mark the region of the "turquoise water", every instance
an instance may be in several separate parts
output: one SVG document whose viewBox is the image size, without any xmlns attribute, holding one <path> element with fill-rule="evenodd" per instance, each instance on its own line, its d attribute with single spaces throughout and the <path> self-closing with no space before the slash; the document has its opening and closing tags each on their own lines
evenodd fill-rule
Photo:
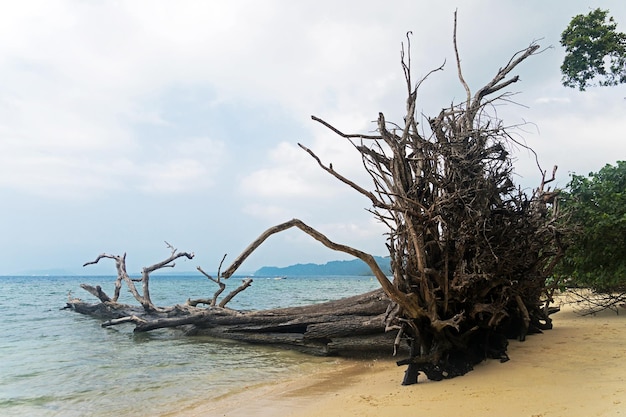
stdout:
<svg viewBox="0 0 626 417">
<path fill-rule="evenodd" d="M 308 372 L 313 367 L 332 366 L 333 358 L 317 358 L 279 349 L 249 345 L 203 337 L 187 337 L 174 330 L 159 330 L 145 334 L 134 334 L 132 324 L 102 328 L 99 320 L 61 309 L 65 304 L 68 292 L 85 300 L 96 299 L 78 287 L 81 282 L 102 286 L 107 293 L 112 294 L 114 277 L 0 277 L 0 306 L 3 316 L 0 332 L 0 416 L 156 416 L 174 412 L 183 407 L 189 407 L 236 392 L 246 387 Z M 228 307 L 242 309 L 259 309 L 310 304 L 362 293 L 378 287 L 377 281 L 369 277 L 298 277 L 279 280 L 268 278 L 255 278 L 252 286 L 232 300 Z M 184 303 L 186 299 L 211 297 L 217 286 L 199 275 L 195 276 L 151 276 L 151 295 L 156 305 Z M 241 279 L 231 278 L 225 293 L 239 285 Z M 135 303 L 131 295 L 124 290 L 120 301 Z"/>
</svg>

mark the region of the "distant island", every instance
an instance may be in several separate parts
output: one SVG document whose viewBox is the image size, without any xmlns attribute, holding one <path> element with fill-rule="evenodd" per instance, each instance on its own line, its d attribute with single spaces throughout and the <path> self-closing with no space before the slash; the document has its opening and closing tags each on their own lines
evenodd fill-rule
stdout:
<svg viewBox="0 0 626 417">
<path fill-rule="evenodd" d="M 238 276 L 282 277 L 285 276 L 372 276 L 371 270 L 364 262 L 359 259 L 346 261 L 331 261 L 324 264 L 316 264 L 312 263 L 291 265 L 286 267 L 264 266 L 254 272 L 248 271 L 237 272 Z M 94 271 L 88 270 L 76 270 L 72 269 L 50 268 L 52 269 L 28 270 L 24 270 L 17 273 L 7 274 L 7 276 L 113 276 L 115 273 L 115 269 L 107 268 L 102 268 Z M 175 270 L 171 271 L 158 271 L 154 275 L 169 276 L 194 276 L 198 275 L 198 271 L 182 271 Z M 373 256 L 384 273 L 389 274 L 391 270 L 389 257 Z M 131 272 L 130 275 L 134 277 L 140 277 L 140 272 Z M 210 275 L 216 276 L 217 272 L 209 272 Z"/>
<path fill-rule="evenodd" d="M 303 264 L 298 264 L 285 267 L 265 266 L 257 270 L 254 274 L 256 276 L 315 276 L 342 275 L 360 276 L 365 275 L 372 275 L 372 271 L 364 262 L 358 259 L 347 261 L 333 261 L 322 264 L 315 264 L 311 263 Z M 374 256 L 375 259 L 384 273 L 390 273 L 390 257 L 382 257 Z"/>
</svg>

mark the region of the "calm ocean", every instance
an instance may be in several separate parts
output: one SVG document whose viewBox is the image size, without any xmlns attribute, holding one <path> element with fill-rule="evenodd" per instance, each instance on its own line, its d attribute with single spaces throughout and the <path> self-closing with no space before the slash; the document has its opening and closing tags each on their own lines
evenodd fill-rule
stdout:
<svg viewBox="0 0 626 417">
<path fill-rule="evenodd" d="M 305 373 L 313 368 L 331 366 L 335 359 L 313 357 L 288 351 L 199 337 L 182 336 L 175 330 L 160 330 L 144 334 L 134 334 L 132 324 L 101 329 L 99 320 L 61 309 L 66 303 L 68 291 L 85 300 L 97 300 L 79 287 L 80 282 L 102 286 L 107 293 L 112 294 L 114 277 L 73 276 L 65 277 L 14 277 L 0 276 L 0 306 L 3 318 L 0 328 L 0 416 L 156 416 L 173 412 L 183 407 L 190 407 L 237 392 L 247 387 Z M 240 309 L 260 309 L 316 303 L 358 294 L 377 288 L 378 282 L 370 277 L 297 277 L 278 280 L 271 278 L 255 277 L 252 286 L 232 300 L 228 307 Z M 189 298 L 211 297 L 217 286 L 198 274 L 194 276 L 154 275 L 151 279 L 151 293 L 154 303 L 161 306 L 183 303 Z M 234 277 L 229 280 L 226 293 L 240 284 L 240 279 Z M 129 293 L 125 292 L 119 301 L 135 303 Z"/>
</svg>

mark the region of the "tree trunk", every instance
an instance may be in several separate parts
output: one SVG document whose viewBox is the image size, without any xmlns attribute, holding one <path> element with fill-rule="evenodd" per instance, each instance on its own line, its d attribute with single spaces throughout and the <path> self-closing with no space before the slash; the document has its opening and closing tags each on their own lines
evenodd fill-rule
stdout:
<svg viewBox="0 0 626 417">
<path fill-rule="evenodd" d="M 410 57 L 400 54 L 407 87 L 406 113 L 402 123 L 387 122 L 383 113 L 377 115 L 377 135 L 346 134 L 316 116 L 311 117 L 353 145 L 373 183 L 371 191 L 342 175 L 329 164 L 325 165 L 311 149 L 299 144 L 323 170 L 367 198 L 373 204 L 369 211 L 386 227 L 392 279 L 377 265 L 372 255 L 335 242 L 296 218 L 265 230 L 218 278 L 207 277 L 221 287 L 212 299 L 190 300 L 189 305 L 165 309 L 153 307 L 149 293 L 149 271 L 173 265 L 172 261 L 181 255 L 191 259 L 194 254 L 178 253 L 174 248 L 169 259 L 144 269 L 141 295 L 125 272 L 124 257 L 101 254 L 93 263 L 104 257 L 115 259 L 118 270 L 118 283 L 124 281 L 143 309 L 116 305 L 117 295 L 108 302 L 100 290 L 91 288 L 102 303 L 94 306 L 70 299 L 67 308 L 110 319 L 104 326 L 133 322 L 137 332 L 158 328 L 183 326 L 187 331 L 255 343 L 282 345 L 323 354 L 369 349 L 379 351 L 379 341 L 387 342 L 390 351 L 410 346 L 407 358 L 397 362 L 408 367 L 403 383 L 416 383 L 420 371 L 433 381 L 463 375 L 487 357 L 506 361 L 508 338 L 525 339 L 527 335 L 551 328 L 551 292 L 547 286 L 554 268 L 563 255 L 557 193 L 544 186 L 555 179 L 556 166 L 549 180 L 541 169 L 541 185 L 529 195 L 514 185 L 512 160 L 508 151 L 519 146 L 531 151 L 492 113 L 498 100 L 510 100 L 510 95 L 503 90 L 521 79 L 510 72 L 540 49 L 535 43 L 513 55 L 487 84 L 472 94 L 462 74 L 456 39 L 456 12 L 453 43 L 459 80 L 466 93 L 465 101 L 442 109 L 434 118 L 418 114 L 417 92 L 425 78 L 414 84 L 411 76 Z M 295 226 L 330 249 L 347 253 L 367 263 L 383 290 L 321 305 L 243 313 L 224 308 L 229 299 L 215 306 L 224 283 L 259 245 L 272 235 Z M 207 309 L 193 307 L 203 301 L 210 301 Z M 396 336 L 384 330 L 397 330 Z"/>
<path fill-rule="evenodd" d="M 181 305 L 150 312 L 138 307 L 108 302 L 91 304 L 76 300 L 69 300 L 65 308 L 107 320 L 102 323 L 103 327 L 131 323 L 135 325 L 134 332 L 145 332 L 161 328 L 179 327 L 187 334 L 198 334 L 250 343 L 264 344 L 290 348 L 317 355 L 334 355 L 349 356 L 367 354 L 392 356 L 395 333 L 385 331 L 385 319 L 390 300 L 380 288 L 368 293 L 330 302 L 304 306 L 245 312 L 219 307 L 198 308 L 187 305 Z"/>
</svg>

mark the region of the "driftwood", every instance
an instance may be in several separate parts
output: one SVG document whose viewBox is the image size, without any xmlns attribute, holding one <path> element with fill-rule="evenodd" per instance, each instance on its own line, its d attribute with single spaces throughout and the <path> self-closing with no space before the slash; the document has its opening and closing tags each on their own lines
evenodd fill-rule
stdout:
<svg viewBox="0 0 626 417">
<path fill-rule="evenodd" d="M 210 274 L 206 273 L 201 267 L 197 267 L 197 270 L 211 281 L 217 284 L 219 288 L 214 294 L 211 299 L 203 299 L 187 300 L 187 304 L 194 307 L 200 304 L 206 304 L 210 306 L 216 306 L 218 298 L 226 288 L 226 284 L 222 280 L 222 276 L 219 271 L 227 255 L 224 255 L 218 269 L 217 278 L 213 278 Z M 241 285 L 236 289 L 230 293 L 219 303 L 218 307 L 225 307 L 227 303 L 231 301 L 235 296 L 250 286 L 253 281 L 250 277 L 243 280 Z"/>
<path fill-rule="evenodd" d="M 147 312 L 142 308 L 109 302 L 90 304 L 77 299 L 69 300 L 66 307 L 79 313 L 107 319 L 101 325 L 107 327 L 130 323 L 134 325 L 134 332 L 145 332 L 163 328 L 179 328 L 189 335 L 205 335 L 244 342 L 286 347 L 317 355 L 338 355 L 351 356 L 375 353 L 379 355 L 392 356 L 394 335 L 386 332 L 384 323 L 389 300 L 381 289 L 368 293 L 340 300 L 308 306 L 284 308 L 264 311 L 243 312 L 221 307 L 200 308 L 187 305 L 180 305 Z"/>
<path fill-rule="evenodd" d="M 437 68 L 414 85 L 411 75 L 410 54 L 401 53 L 408 94 L 403 124 L 389 123 L 382 112 L 377 117 L 377 135 L 346 134 L 317 116 L 313 119 L 353 145 L 374 185 L 371 191 L 344 176 L 330 164 L 326 165 L 311 149 L 299 144 L 323 170 L 370 200 L 372 214 L 388 227 L 387 246 L 391 260 L 391 280 L 379 267 L 371 254 L 334 242 L 297 218 L 267 229 L 222 273 L 215 278 L 198 270 L 220 287 L 213 296 L 168 308 L 155 308 L 149 297 L 149 272 L 171 264 L 179 256 L 194 257 L 173 249 L 169 259 L 144 270 L 141 280 L 143 291 L 140 295 L 125 270 L 125 256 L 100 255 L 92 264 L 104 257 L 114 259 L 119 273 L 113 298 L 94 286 L 87 289 L 102 301 L 94 306 L 71 298 L 66 306 L 76 311 L 108 319 L 103 326 L 133 323 L 137 332 L 177 326 L 189 333 L 198 333 L 255 343 L 273 344 L 325 354 L 335 354 L 362 349 L 380 352 L 402 351 L 408 356 L 397 363 L 407 367 L 403 384 L 415 384 L 421 371 L 432 381 L 463 375 L 485 358 L 509 359 L 506 352 L 509 337 L 524 341 L 527 335 L 552 328 L 550 314 L 558 310 L 550 305 L 553 288 L 548 283 L 553 269 L 563 255 L 558 219 L 558 193 L 545 186 L 555 179 L 556 166 L 549 178 L 543 170 L 541 184 L 530 196 L 514 185 L 510 148 L 525 146 L 514 138 L 502 121 L 489 114 L 497 100 L 511 101 L 504 89 L 520 80 L 510 72 L 540 49 L 534 43 L 515 54 L 486 85 L 473 94 L 463 77 L 456 40 L 456 14 L 454 44 L 458 77 L 466 93 L 465 102 L 447 107 L 420 126 L 417 113 L 418 89 L 428 76 L 444 68 Z M 255 249 L 271 236 L 294 226 L 329 248 L 364 260 L 381 286 L 381 291 L 314 306 L 254 312 L 236 312 L 225 307 L 229 298 L 217 303 L 226 281 Z M 125 282 L 142 308 L 117 305 L 120 283 Z M 248 286 L 245 281 L 232 295 Z M 406 41 L 410 53 L 410 36 Z"/>
<path fill-rule="evenodd" d="M 475 364 L 487 358 L 507 359 L 507 339 L 514 337 L 522 341 L 530 334 L 551 328 L 551 291 L 547 283 L 555 266 L 562 257 L 561 233 L 556 222 L 559 216 L 558 193 L 545 186 L 555 179 L 556 166 L 549 178 L 543 171 L 540 185 L 530 196 L 514 186 L 510 148 L 525 146 L 514 138 L 502 121 L 491 115 L 490 110 L 498 100 L 510 101 L 510 95 L 503 90 L 520 80 L 510 73 L 521 63 L 538 52 L 540 46 L 533 44 L 515 54 L 496 74 L 492 80 L 473 94 L 463 77 L 456 40 L 456 14 L 454 46 L 459 81 L 466 92 L 465 102 L 442 109 L 437 116 L 425 119 L 425 126 L 418 127 L 417 106 L 418 89 L 426 77 L 414 85 L 411 78 L 410 55 L 401 54 L 408 92 L 404 121 L 400 124 L 388 122 L 383 113 L 378 113 L 377 135 L 347 134 L 317 116 L 312 118 L 351 143 L 360 154 L 363 165 L 371 177 L 374 187 L 370 190 L 345 177 L 330 164 L 325 164 L 313 151 L 302 145 L 322 169 L 371 201 L 373 215 L 388 227 L 388 242 L 393 278 L 393 289 L 387 289 L 385 280 L 379 280 L 398 311 L 386 321 L 387 328 L 396 328 L 412 347 L 409 357 L 397 363 L 408 367 L 403 384 L 414 384 L 422 371 L 431 381 L 454 377 L 470 371 Z"/>
<path fill-rule="evenodd" d="M 137 279 L 131 278 L 127 272 L 126 267 L 126 253 L 121 256 L 104 253 L 100 255 L 93 261 L 85 263 L 83 266 L 94 265 L 104 258 L 112 259 L 115 261 L 117 273 L 114 296 L 110 297 L 102 290 L 101 286 L 93 286 L 86 284 L 80 284 L 82 288 L 99 299 L 102 304 L 120 306 L 117 302 L 119 298 L 122 282 L 126 283 L 130 292 L 148 314 L 155 313 L 163 309 L 155 306 L 151 299 L 149 286 L 150 274 L 155 271 L 164 268 L 171 268 L 175 267 L 174 260 L 183 257 L 193 260 L 194 254 L 186 252 L 180 252 L 175 248 L 166 242 L 167 246 L 171 249 L 171 253 L 169 257 L 162 261 L 142 269 L 141 279 Z M 217 300 L 220 294 L 224 291 L 226 287 L 225 283 L 221 281 L 221 278 L 229 278 L 221 276 L 218 269 L 218 277 L 214 278 L 203 270 L 200 266 L 196 269 L 210 280 L 216 283 L 219 287 L 211 299 L 205 299 L 187 300 L 187 305 L 194 307 L 200 304 L 206 304 L 210 306 L 216 306 Z M 224 308 L 229 301 L 252 284 L 252 279 L 248 278 L 243 280 L 242 284 L 228 295 L 219 303 L 219 307 Z M 140 294 L 135 285 L 134 282 L 140 282 L 142 286 L 142 293 Z M 69 294 L 70 303 L 75 301 Z M 221 260 L 223 262 L 226 256 Z"/>
<path fill-rule="evenodd" d="M 115 284 L 115 297 L 109 297 L 101 287 L 82 284 L 82 288 L 100 300 L 98 304 L 89 303 L 69 296 L 65 308 L 105 320 L 101 326 L 108 327 L 130 323 L 135 325 L 134 332 L 145 332 L 163 328 L 182 328 L 186 334 L 200 334 L 252 343 L 260 343 L 292 348 L 318 355 L 359 355 L 366 354 L 389 355 L 403 348 L 392 333 L 386 333 L 390 299 L 384 288 L 393 288 L 392 284 L 370 255 L 350 247 L 333 242 L 324 235 L 296 218 L 265 231 L 236 258 L 231 266 L 214 278 L 198 266 L 198 271 L 220 287 L 211 298 L 189 300 L 184 304 L 171 307 L 158 307 L 137 291 L 134 282 L 148 283 L 141 287 L 149 293 L 149 273 L 162 267 L 171 265 L 172 260 L 183 256 L 188 257 L 193 255 L 173 249 L 169 258 L 143 270 L 142 278 L 136 280 L 129 277 L 125 267 L 126 253 L 122 256 L 103 254 L 87 265 L 97 263 L 102 257 L 115 260 L 118 274 Z M 226 304 L 252 283 L 252 278 L 242 279 L 242 284 L 218 302 L 218 298 L 226 288 L 224 281 L 231 277 L 247 257 L 270 236 L 295 226 L 331 249 L 347 252 L 362 259 L 372 268 L 383 289 L 348 298 L 315 305 L 275 309 L 263 311 L 240 312 L 227 308 Z M 126 305 L 117 302 L 122 281 L 126 283 L 140 306 Z M 401 294 L 391 291 L 400 300 L 404 300 Z M 207 304 L 205 308 L 197 307 L 202 304 Z"/>
<path fill-rule="evenodd" d="M 162 268 L 172 268 L 176 265 L 173 261 L 179 258 L 184 257 L 188 259 L 193 259 L 194 253 L 180 252 L 168 243 L 165 244 L 171 249 L 171 256 L 162 261 L 142 269 L 141 279 L 132 279 L 128 274 L 126 268 L 126 253 L 121 256 L 104 253 L 100 255 L 93 261 L 85 263 L 83 266 L 96 264 L 102 259 L 106 258 L 115 260 L 117 272 L 117 278 L 115 284 L 115 292 L 112 298 L 108 297 L 100 288 L 96 287 L 96 292 L 88 290 L 92 294 L 99 298 L 101 302 L 117 302 L 122 285 L 122 281 L 126 283 L 130 291 L 134 297 L 142 306 L 147 312 L 157 310 L 151 299 L 149 286 L 150 274 L 155 271 Z M 138 291 L 134 283 L 136 281 L 141 283 L 142 293 Z M 82 287 L 87 290 L 86 285 Z"/>
</svg>

